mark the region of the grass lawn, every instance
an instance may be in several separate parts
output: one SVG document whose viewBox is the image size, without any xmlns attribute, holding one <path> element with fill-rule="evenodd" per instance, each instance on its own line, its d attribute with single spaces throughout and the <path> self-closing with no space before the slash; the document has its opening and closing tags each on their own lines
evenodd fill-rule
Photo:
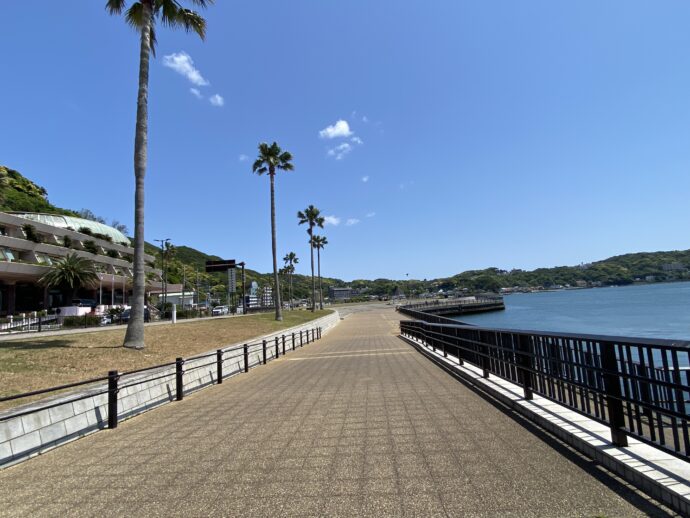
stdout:
<svg viewBox="0 0 690 518">
<path fill-rule="evenodd" d="M 28 338 L 16 341 L 0 341 L 0 397 L 12 395 L 107 375 L 108 370 L 128 371 L 173 361 L 177 357 L 189 357 L 296 325 L 327 315 L 330 310 L 312 312 L 308 311 L 284 311 L 284 322 L 275 322 L 273 313 L 258 314 L 234 318 L 216 319 L 146 327 L 146 349 L 139 351 L 122 348 L 125 327 L 103 332 Z M 28 402 L 29 398 L 0 404 L 0 409 Z"/>
</svg>

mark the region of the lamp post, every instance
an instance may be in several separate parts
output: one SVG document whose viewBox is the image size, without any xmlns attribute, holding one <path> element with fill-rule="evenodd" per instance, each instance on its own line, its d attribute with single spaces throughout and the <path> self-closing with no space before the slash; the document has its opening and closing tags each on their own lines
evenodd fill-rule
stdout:
<svg viewBox="0 0 690 518">
<path fill-rule="evenodd" d="M 161 264 L 163 272 L 162 283 L 162 294 L 161 292 L 162 303 L 161 307 L 163 315 L 165 315 L 165 305 L 167 301 L 167 281 L 166 258 L 166 250 L 169 248 L 170 238 L 166 238 L 164 239 L 157 239 L 153 240 L 160 243 L 161 253 Z"/>
</svg>

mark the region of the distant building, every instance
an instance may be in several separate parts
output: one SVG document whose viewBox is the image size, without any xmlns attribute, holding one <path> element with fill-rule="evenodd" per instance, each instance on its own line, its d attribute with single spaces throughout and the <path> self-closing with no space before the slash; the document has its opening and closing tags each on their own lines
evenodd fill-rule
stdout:
<svg viewBox="0 0 690 518">
<path fill-rule="evenodd" d="M 272 287 L 266 286 L 262 291 L 261 302 L 261 306 L 266 307 L 274 306 Z"/>
<path fill-rule="evenodd" d="M 687 268 L 683 264 L 675 262 L 676 263 L 667 263 L 662 265 L 661 267 L 663 271 L 671 272 L 674 271 L 685 271 Z"/>
<path fill-rule="evenodd" d="M 328 295 L 330 300 L 335 301 L 342 301 L 349 300 L 353 295 L 352 291 L 353 291 L 350 287 L 338 288 L 333 287 L 329 287 Z"/>
<path fill-rule="evenodd" d="M 133 272 L 132 258 L 134 251 L 128 238 L 118 230 L 110 226 L 82 218 L 52 214 L 16 212 L 12 213 L 0 213 L 0 315 L 12 315 L 18 312 L 72 306 L 75 299 L 94 305 L 116 305 L 128 303 L 131 292 Z M 70 290 L 41 286 L 38 281 L 54 264 L 69 254 L 74 254 L 92 262 L 98 276 L 98 283 L 91 288 L 83 287 L 74 297 Z M 160 280 L 161 271 L 152 266 L 156 258 L 145 253 L 145 272 L 152 278 L 147 283 L 146 291 L 150 292 L 153 284 Z"/>
</svg>

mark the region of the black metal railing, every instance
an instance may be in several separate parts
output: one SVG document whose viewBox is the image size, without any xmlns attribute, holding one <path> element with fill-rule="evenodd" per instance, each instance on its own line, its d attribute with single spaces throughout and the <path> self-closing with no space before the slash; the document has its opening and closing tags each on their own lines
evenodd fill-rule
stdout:
<svg viewBox="0 0 690 518">
<path fill-rule="evenodd" d="M 185 374 L 197 369 L 215 367 L 216 375 L 215 383 L 220 384 L 232 374 L 224 369 L 224 365 L 236 359 L 238 367 L 235 373 L 248 372 L 252 368 L 280 357 L 282 343 L 282 355 L 322 338 L 322 327 L 314 327 L 274 337 L 275 348 L 269 348 L 267 340 L 219 349 L 213 352 L 188 358 L 178 358 L 174 361 L 162 364 L 124 372 L 112 370 L 105 376 L 0 398 L 1 403 L 60 392 L 73 388 L 89 388 L 83 393 L 62 395 L 59 399 L 40 402 L 28 408 L 15 411 L 8 411 L 0 416 L 0 422 L 104 394 L 108 394 L 108 428 L 116 428 L 120 414 L 118 410 L 118 393 L 124 389 L 167 378 L 175 380 L 175 400 L 179 401 L 184 398 L 185 390 L 184 384 Z M 250 361 L 250 353 L 254 355 L 261 346 L 260 360 L 252 365 Z M 210 360 L 199 365 L 188 366 L 190 362 L 205 359 Z M 154 377 L 149 376 L 132 378 L 134 375 L 150 374 Z"/>
<path fill-rule="evenodd" d="M 611 427 L 612 442 L 618 446 L 627 446 L 627 438 L 631 436 L 685 459 L 690 456 L 689 422 L 690 418 L 690 342 L 680 341 L 498 329 L 464 325 L 448 319 L 438 323 L 438 317 L 424 313 L 423 320 L 401 321 L 401 334 L 461 365 L 466 362 L 480 368 L 484 377 L 495 375 L 521 386 L 526 400 L 536 393 Z M 418 312 L 400 309 L 404 313 L 413 314 Z"/>
<path fill-rule="evenodd" d="M 435 308 L 454 307 L 468 307 L 500 304 L 504 303 L 503 297 L 499 295 L 491 296 L 483 295 L 485 296 L 447 299 L 437 299 L 407 304 L 398 307 L 400 309 L 405 308 L 403 309 L 422 311 Z"/>
</svg>

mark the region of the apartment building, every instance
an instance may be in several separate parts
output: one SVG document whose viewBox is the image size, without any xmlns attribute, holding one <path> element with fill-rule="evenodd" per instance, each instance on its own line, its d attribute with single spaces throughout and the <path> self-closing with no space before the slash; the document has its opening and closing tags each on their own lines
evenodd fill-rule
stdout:
<svg viewBox="0 0 690 518">
<path fill-rule="evenodd" d="M 5 315 L 72 305 L 71 294 L 66 294 L 57 289 L 48 288 L 38 284 L 38 280 L 49 270 L 54 262 L 72 252 L 93 261 L 99 277 L 99 285 L 89 289 L 80 290 L 76 297 L 92 301 L 96 304 L 106 305 L 127 303 L 131 291 L 133 250 L 128 238 L 115 228 L 97 222 L 75 217 L 50 214 L 28 213 L 0 213 L 0 315 Z M 152 284 L 159 282 L 161 271 L 155 268 L 153 255 L 145 255 L 146 273 Z"/>
</svg>

